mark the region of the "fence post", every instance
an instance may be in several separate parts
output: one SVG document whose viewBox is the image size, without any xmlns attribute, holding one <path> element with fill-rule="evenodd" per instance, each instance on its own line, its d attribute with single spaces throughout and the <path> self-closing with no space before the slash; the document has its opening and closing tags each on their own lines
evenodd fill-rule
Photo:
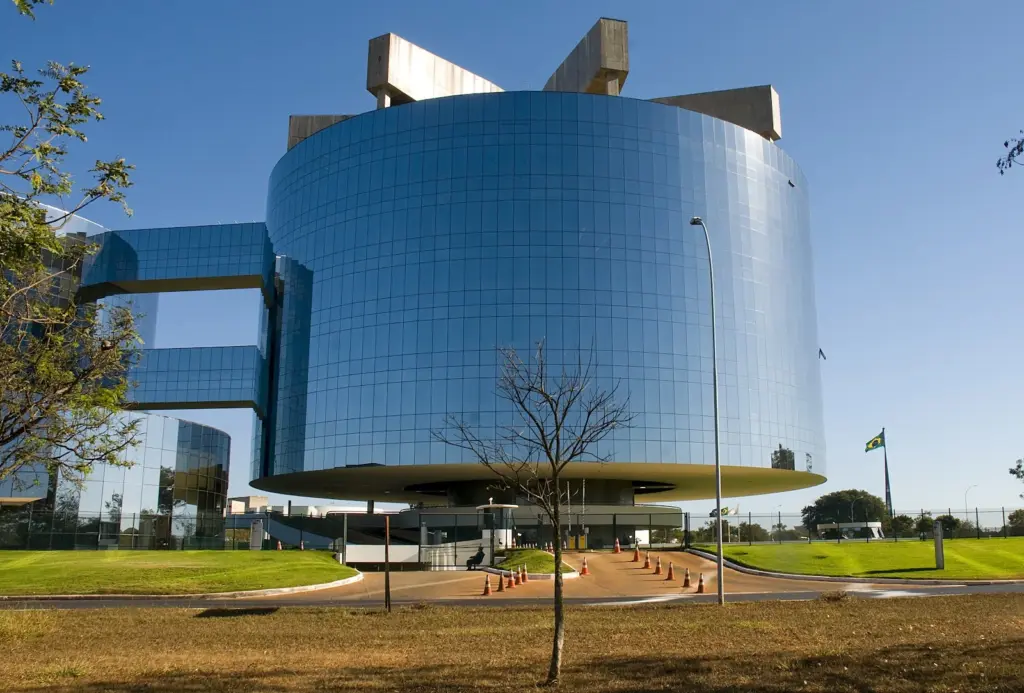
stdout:
<svg viewBox="0 0 1024 693">
<path fill-rule="evenodd" d="M 748 511 L 748 545 L 752 545 L 752 512 Z"/>
<path fill-rule="evenodd" d="M 648 548 L 653 548 L 653 544 L 652 521 L 652 516 L 649 512 L 648 519 Z"/>
<path fill-rule="evenodd" d="M 348 513 L 346 512 L 343 516 L 343 525 L 341 554 L 342 560 L 342 564 L 345 564 L 347 559 L 347 543 L 348 521 Z M 422 545 L 421 550 L 422 552 Z"/>
<path fill-rule="evenodd" d="M 1002 526 L 1004 538 L 1008 538 L 1008 528 L 1006 522 L 1005 505 L 1002 509 Z"/>
<path fill-rule="evenodd" d="M 975 512 L 976 516 L 976 528 L 977 538 L 980 539 L 981 537 L 980 519 L 978 507 L 976 506 Z"/>
<path fill-rule="evenodd" d="M 612 516 L 612 523 L 613 543 L 614 545 L 614 539 L 618 537 L 617 530 L 617 514 L 613 513 Z"/>
<path fill-rule="evenodd" d="M 689 549 L 691 545 L 691 538 L 690 531 L 691 533 L 690 520 L 690 512 L 686 512 L 684 515 L 684 548 Z"/>
</svg>

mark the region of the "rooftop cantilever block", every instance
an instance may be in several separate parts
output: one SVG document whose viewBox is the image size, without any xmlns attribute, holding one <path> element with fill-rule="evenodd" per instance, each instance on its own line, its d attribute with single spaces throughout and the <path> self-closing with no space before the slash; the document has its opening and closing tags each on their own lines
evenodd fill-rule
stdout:
<svg viewBox="0 0 1024 693">
<path fill-rule="evenodd" d="M 378 108 L 441 97 L 466 94 L 503 92 L 499 86 L 392 33 L 369 40 L 367 72 L 367 90 L 377 97 Z"/>
<path fill-rule="evenodd" d="M 650 99 L 653 101 L 700 113 L 729 122 L 752 131 L 771 141 L 781 140 L 781 118 L 778 92 L 770 85 L 758 86 Z"/>
<path fill-rule="evenodd" d="M 352 115 L 290 115 L 289 121 L 287 149 L 289 150 L 303 140 L 330 126 L 355 116 Z"/>
<path fill-rule="evenodd" d="M 628 39 L 628 27 L 625 21 L 601 18 L 588 32 L 548 80 L 544 87 L 544 91 L 576 92 L 609 95 L 619 95 L 629 72 Z"/>
</svg>

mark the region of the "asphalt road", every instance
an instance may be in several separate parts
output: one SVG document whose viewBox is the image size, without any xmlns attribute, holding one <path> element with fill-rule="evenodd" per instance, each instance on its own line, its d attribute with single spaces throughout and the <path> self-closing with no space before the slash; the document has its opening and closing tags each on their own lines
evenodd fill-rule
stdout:
<svg viewBox="0 0 1024 693">
<path fill-rule="evenodd" d="M 250 610 L 261 612 L 288 607 L 366 609 L 381 609 L 385 605 L 382 599 L 352 601 L 332 599 L 300 599 L 283 597 L 252 599 L 112 599 L 66 600 L 11 599 L 0 602 L 0 609 L 15 610 L 49 609 L 160 608 L 180 608 L 206 610 Z M 845 585 L 836 583 L 835 589 L 845 591 L 853 597 L 868 599 L 1011 593 L 1024 592 L 1024 584 L 928 586 L 894 586 L 890 589 L 853 584 Z M 627 606 L 664 603 L 685 603 L 704 604 L 716 602 L 716 596 L 713 592 L 702 594 L 676 594 L 645 597 L 567 597 L 566 603 L 575 606 Z M 548 606 L 551 601 L 551 596 L 507 599 L 494 595 L 485 599 L 439 599 L 428 602 L 440 606 L 509 607 L 522 606 Z M 732 593 L 727 595 L 727 602 L 751 602 L 771 600 L 811 600 L 820 597 L 821 591 L 801 591 Z M 392 599 L 393 607 L 424 604 L 424 600 Z"/>
</svg>

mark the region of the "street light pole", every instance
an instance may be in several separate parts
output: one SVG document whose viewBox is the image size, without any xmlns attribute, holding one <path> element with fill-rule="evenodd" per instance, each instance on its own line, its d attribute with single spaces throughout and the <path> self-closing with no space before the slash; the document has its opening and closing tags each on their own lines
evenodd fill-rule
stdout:
<svg viewBox="0 0 1024 693">
<path fill-rule="evenodd" d="M 968 500 L 967 500 L 969 492 L 974 488 L 977 487 L 977 483 L 968 487 L 965 491 L 965 521 L 968 521 L 969 517 Z"/>
<path fill-rule="evenodd" d="M 690 221 L 690 225 L 701 227 L 704 234 L 709 262 L 710 308 L 712 335 L 712 370 L 713 392 L 714 428 L 716 504 L 717 582 L 717 596 L 719 605 L 725 604 L 724 591 L 724 562 L 722 536 L 722 494 L 721 469 L 719 405 L 717 351 L 714 276 L 710 236 L 706 225 L 700 217 L 694 216 Z"/>
</svg>

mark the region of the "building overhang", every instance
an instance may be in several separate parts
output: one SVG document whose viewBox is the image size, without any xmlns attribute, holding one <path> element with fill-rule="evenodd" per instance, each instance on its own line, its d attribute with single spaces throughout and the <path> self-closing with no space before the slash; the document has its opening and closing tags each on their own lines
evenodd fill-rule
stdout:
<svg viewBox="0 0 1024 693">
<path fill-rule="evenodd" d="M 386 466 L 382 465 L 364 465 L 276 475 L 255 479 L 250 484 L 259 490 L 276 493 L 350 500 L 376 500 L 388 502 L 412 502 L 438 500 L 437 496 L 414 490 L 445 483 L 486 482 L 500 483 L 498 477 L 480 464 L 454 464 Z M 620 463 L 576 463 L 568 465 L 562 475 L 565 480 L 630 480 L 637 495 L 644 503 L 709 499 L 715 496 L 714 465 L 665 463 Z M 729 497 L 749 496 L 808 488 L 825 482 L 826 478 L 815 473 L 756 467 L 722 466 L 723 495 Z"/>
</svg>

